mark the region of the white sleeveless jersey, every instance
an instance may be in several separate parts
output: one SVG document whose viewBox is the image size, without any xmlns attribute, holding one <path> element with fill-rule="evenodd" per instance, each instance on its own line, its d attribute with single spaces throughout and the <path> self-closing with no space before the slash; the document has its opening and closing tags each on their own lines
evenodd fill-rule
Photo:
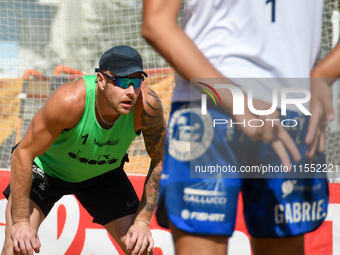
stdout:
<svg viewBox="0 0 340 255">
<path fill-rule="evenodd" d="M 183 23 L 184 30 L 197 46 L 216 68 L 227 78 L 309 78 L 311 71 L 317 60 L 319 54 L 321 35 L 323 0 L 187 0 Z M 250 85 L 253 91 L 253 97 L 267 101 L 271 101 L 272 90 L 270 86 L 260 82 L 242 82 L 238 84 L 245 92 Z M 173 102 L 193 100 L 193 95 L 190 91 L 188 83 L 177 73 L 175 80 L 175 87 L 173 95 Z M 309 82 L 294 82 L 295 85 L 288 86 L 299 86 L 309 89 Z"/>
</svg>

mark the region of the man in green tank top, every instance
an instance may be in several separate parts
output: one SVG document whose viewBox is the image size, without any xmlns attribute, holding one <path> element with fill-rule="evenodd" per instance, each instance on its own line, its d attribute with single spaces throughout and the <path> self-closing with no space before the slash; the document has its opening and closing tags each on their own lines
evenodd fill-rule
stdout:
<svg viewBox="0 0 340 255">
<path fill-rule="evenodd" d="M 140 254 L 152 253 L 154 241 L 148 228 L 156 205 L 162 162 L 165 133 L 166 126 L 161 101 L 153 90 L 141 84 L 147 75 L 143 69 L 142 58 L 136 50 L 128 46 L 116 46 L 105 52 L 100 59 L 96 75 L 88 75 L 62 85 L 50 96 L 44 105 L 34 116 L 23 139 L 12 152 L 11 171 L 11 182 L 4 192 L 8 200 L 6 211 L 6 236 L 2 254 L 32 254 L 39 251 L 41 246 L 37 232 L 40 225 L 55 204 L 63 195 L 74 194 L 87 211 L 93 216 L 93 221 L 104 226 L 121 247 L 125 253 Z M 146 149 L 151 159 L 150 167 L 144 187 L 142 198 L 140 202 L 132 185 L 123 170 L 124 162 L 128 160 L 126 152 L 133 141 L 142 131 Z"/>
</svg>

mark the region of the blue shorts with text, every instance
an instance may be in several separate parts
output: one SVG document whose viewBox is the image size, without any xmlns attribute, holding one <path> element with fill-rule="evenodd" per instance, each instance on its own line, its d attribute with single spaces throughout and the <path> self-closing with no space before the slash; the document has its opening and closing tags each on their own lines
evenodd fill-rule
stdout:
<svg viewBox="0 0 340 255">
<path fill-rule="evenodd" d="M 254 176 L 241 173 L 240 169 L 249 169 L 253 166 L 269 169 L 282 169 L 281 162 L 269 143 L 249 139 L 236 125 L 230 126 L 231 118 L 222 111 L 213 107 L 209 108 L 208 113 L 203 116 L 199 105 L 195 106 L 189 103 L 173 103 L 168 128 L 167 141 L 160 186 L 160 200 L 156 213 L 158 223 L 164 227 L 168 227 L 168 220 L 177 228 L 186 232 L 197 234 L 231 236 L 235 226 L 238 198 L 240 191 L 243 197 L 245 221 L 250 235 L 257 237 L 285 237 L 294 236 L 310 232 L 318 228 L 326 218 L 328 202 L 328 184 L 325 172 L 309 172 L 304 178 L 303 173 L 296 175 L 282 171 L 275 172 L 275 175 L 258 175 Z M 307 146 L 304 142 L 308 127 L 309 117 L 289 110 L 284 118 L 287 127 L 291 123 L 295 124 L 286 129 L 298 147 L 302 158 L 298 163 L 291 158 L 296 172 L 300 172 L 302 166 L 325 166 L 325 157 L 323 153 L 318 153 L 311 159 L 304 157 Z M 217 124 L 229 122 L 229 125 Z M 231 169 L 237 170 L 232 173 Z"/>
</svg>

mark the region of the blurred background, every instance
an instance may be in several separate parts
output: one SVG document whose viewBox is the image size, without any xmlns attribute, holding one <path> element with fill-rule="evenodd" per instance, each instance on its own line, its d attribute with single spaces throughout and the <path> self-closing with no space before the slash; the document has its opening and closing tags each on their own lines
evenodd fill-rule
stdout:
<svg viewBox="0 0 340 255">
<path fill-rule="evenodd" d="M 144 40 L 141 36 L 141 24 L 142 0 L 0 0 L 0 169 L 10 169 L 10 155 L 11 147 L 20 141 L 36 111 L 43 105 L 49 95 L 59 86 L 65 82 L 86 74 L 93 74 L 102 53 L 111 47 L 124 44 L 132 46 L 140 52 L 143 58 L 145 68 L 150 77 L 144 82 L 157 92 L 163 103 L 167 120 L 169 115 L 171 94 L 174 86 L 174 73 L 166 61 L 155 52 Z M 320 55 L 321 60 L 336 44 L 339 37 L 339 0 L 326 0 L 323 18 L 323 31 Z M 336 165 L 340 165 L 340 133 L 339 122 L 340 105 L 338 85 L 334 83 L 334 105 L 338 118 L 327 126 L 327 162 Z M 130 147 L 130 163 L 126 165 L 126 171 L 131 174 L 144 174 L 148 171 L 149 162 L 141 135 Z M 178 21 L 181 22 L 182 11 L 180 11 Z M 338 181 L 329 176 L 331 182 Z M 186 2 L 183 1 L 182 10 Z"/>
</svg>

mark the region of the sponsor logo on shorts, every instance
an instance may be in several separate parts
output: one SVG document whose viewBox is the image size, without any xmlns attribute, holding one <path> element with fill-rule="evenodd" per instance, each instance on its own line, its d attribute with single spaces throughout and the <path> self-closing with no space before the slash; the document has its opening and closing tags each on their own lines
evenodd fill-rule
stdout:
<svg viewBox="0 0 340 255">
<path fill-rule="evenodd" d="M 185 202 L 198 204 L 205 205 L 205 204 L 210 205 L 215 205 L 222 206 L 226 205 L 227 201 L 226 197 L 227 193 L 224 188 L 223 179 L 207 179 L 202 182 L 194 184 L 190 187 L 184 188 L 184 194 L 183 199 Z"/>
<path fill-rule="evenodd" d="M 39 188 L 42 190 L 45 190 L 46 189 L 45 182 L 39 184 Z"/>
<path fill-rule="evenodd" d="M 320 190 L 322 186 L 321 182 L 317 185 L 309 186 L 301 185 L 297 185 L 297 180 L 288 180 L 284 182 L 283 181 L 281 188 L 283 195 L 282 193 L 282 198 L 284 198 L 294 192 L 301 191 L 299 192 L 309 191 L 313 191 Z"/>
<path fill-rule="evenodd" d="M 210 145 L 212 141 L 214 134 L 214 130 L 212 126 L 212 118 L 210 114 L 202 115 L 200 113 L 200 107 L 190 107 L 186 105 L 174 112 L 169 123 L 169 154 L 177 160 L 182 161 L 186 161 L 193 160 L 201 156 L 206 152 Z"/>
<path fill-rule="evenodd" d="M 275 216 L 275 224 L 286 224 L 293 223 L 308 222 L 322 220 L 326 217 L 326 208 L 327 204 L 325 203 L 325 199 L 315 201 L 311 202 L 297 202 L 282 204 L 278 204 L 274 206 Z"/>
<path fill-rule="evenodd" d="M 295 180 L 290 180 L 283 182 L 281 189 L 283 194 L 282 196 L 283 198 L 292 193 L 294 188 L 294 183 L 295 185 L 297 181 Z"/>
<path fill-rule="evenodd" d="M 134 205 L 138 200 L 137 198 L 135 201 L 134 199 L 134 201 L 130 203 L 128 200 L 127 204 L 127 207 L 130 207 Z"/>
<path fill-rule="evenodd" d="M 44 179 L 45 175 L 44 171 L 35 165 L 33 165 L 32 169 L 33 167 L 33 172 L 38 174 L 42 177 L 43 177 Z"/>
<path fill-rule="evenodd" d="M 38 189 L 34 188 L 33 187 L 32 192 L 38 196 L 40 200 L 43 200 L 44 198 L 44 196 L 42 195 Z"/>
<path fill-rule="evenodd" d="M 215 213 L 198 212 L 194 211 L 190 212 L 189 210 L 185 209 L 181 211 L 181 217 L 185 220 L 195 220 L 199 221 L 218 222 L 223 222 L 225 218 L 225 214 Z"/>
</svg>

